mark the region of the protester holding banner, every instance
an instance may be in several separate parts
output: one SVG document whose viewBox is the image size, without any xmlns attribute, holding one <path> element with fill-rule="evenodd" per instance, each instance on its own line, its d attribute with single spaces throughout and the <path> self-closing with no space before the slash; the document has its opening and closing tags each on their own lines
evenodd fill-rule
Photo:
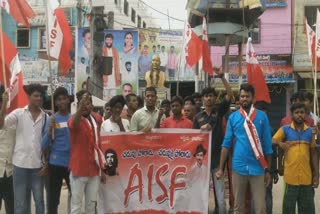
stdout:
<svg viewBox="0 0 320 214">
<path fill-rule="evenodd" d="M 93 108 L 91 95 L 86 90 L 82 90 L 77 93 L 78 107 L 76 113 L 68 120 L 68 124 L 70 135 L 71 149 L 69 169 L 70 167 L 70 179 L 72 196 L 71 199 L 71 214 L 81 214 L 81 202 L 84 195 L 85 197 L 85 214 L 94 214 L 97 201 L 97 196 L 100 180 L 105 183 L 105 175 L 103 171 L 105 168 L 106 162 L 103 154 L 101 150 L 100 131 L 102 120 L 101 116 L 93 112 L 92 113 Z"/>
<path fill-rule="evenodd" d="M 68 127 L 67 122 L 71 116 L 69 112 L 69 98 L 68 91 L 62 87 L 58 87 L 53 94 L 55 105 L 59 111 L 49 118 L 46 122 L 42 140 L 42 149 L 48 151 L 49 155 L 48 180 L 48 190 L 47 194 L 49 195 L 48 208 L 48 214 L 58 214 L 58 206 L 60 202 L 60 196 L 63 179 L 65 181 L 70 192 L 69 168 L 70 150 L 70 139 Z M 54 132 L 54 138 L 52 137 Z"/>
<path fill-rule="evenodd" d="M 12 163 L 13 161 L 13 176 L 14 198 L 15 214 L 23 214 L 27 213 L 31 206 L 30 194 L 32 190 L 35 204 L 35 209 L 37 214 L 45 214 L 44 201 L 44 197 L 43 193 L 44 189 L 44 178 L 38 174 L 42 166 L 41 155 L 41 136 L 47 116 L 45 112 L 41 108 L 43 101 L 44 90 L 42 86 L 38 84 L 30 84 L 26 90 L 29 100 L 29 104 L 23 108 L 17 108 L 5 117 L 6 108 L 8 100 L 8 92 L 5 92 L 0 119 L 0 129 L 14 129 L 16 132 L 16 143 L 14 149 Z"/>
<path fill-rule="evenodd" d="M 101 126 L 101 131 L 106 132 L 128 132 L 129 130 L 130 124 L 128 120 L 126 119 L 121 118 L 121 114 L 124 106 L 125 104 L 125 100 L 123 96 L 122 95 L 118 95 L 116 96 L 115 96 L 109 101 L 111 109 L 111 117 L 103 122 Z"/>
<path fill-rule="evenodd" d="M 130 131 L 135 131 L 150 132 L 152 128 L 159 128 L 160 126 L 160 122 L 163 116 L 163 112 L 156 108 L 157 96 L 157 92 L 155 88 L 153 87 L 149 87 L 145 89 L 145 106 L 134 113 L 132 117 L 130 127 Z"/>
<path fill-rule="evenodd" d="M 220 104 L 216 104 L 217 94 L 214 88 L 207 88 L 203 89 L 202 94 L 202 98 L 205 109 L 197 114 L 194 119 L 193 128 L 208 131 L 212 131 L 212 144 L 211 151 L 212 155 L 211 160 L 211 167 L 213 178 L 216 205 L 216 209 L 221 213 L 226 213 L 225 194 L 225 190 L 224 183 L 223 179 L 218 181 L 214 175 L 219 167 L 220 156 L 221 152 L 221 145 L 223 141 L 224 133 L 222 122 L 225 115 L 229 110 L 230 104 L 230 100 L 232 96 L 232 91 L 230 86 L 224 76 L 224 74 L 220 74 L 221 80 L 223 83 L 227 92 L 227 94 Z"/>
<path fill-rule="evenodd" d="M 192 127 L 192 122 L 183 115 L 182 114 L 183 99 L 180 97 L 176 96 L 171 99 L 171 107 L 172 115 L 168 117 L 161 123 L 160 128 L 187 128 L 191 129 Z"/>
<path fill-rule="evenodd" d="M 226 134 L 222 146 L 220 165 L 219 169 L 216 173 L 216 176 L 219 180 L 223 178 L 225 164 L 228 158 L 229 150 L 233 149 L 232 162 L 232 179 L 235 202 L 234 207 L 234 213 L 237 214 L 244 213 L 245 201 L 245 195 L 248 184 L 250 185 L 251 193 L 254 203 L 255 213 L 265 214 L 266 212 L 265 187 L 269 185 L 271 181 L 270 171 L 272 150 L 270 126 L 266 114 L 262 111 L 255 109 L 253 106 L 254 89 L 252 85 L 248 84 L 242 84 L 240 88 L 240 109 L 229 116 Z"/>
</svg>

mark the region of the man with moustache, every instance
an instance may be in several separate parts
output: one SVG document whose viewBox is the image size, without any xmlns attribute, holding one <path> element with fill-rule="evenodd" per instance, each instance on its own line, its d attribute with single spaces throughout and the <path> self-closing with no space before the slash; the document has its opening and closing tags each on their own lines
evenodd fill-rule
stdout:
<svg viewBox="0 0 320 214">
<path fill-rule="evenodd" d="M 234 214 L 240 214 L 244 213 L 245 203 L 245 196 L 248 184 L 250 185 L 251 193 L 254 203 L 255 213 L 266 214 L 265 187 L 269 185 L 271 181 L 270 171 L 272 150 L 271 135 L 268 118 L 264 112 L 254 108 L 253 104 L 254 90 L 253 86 L 249 84 L 242 84 L 240 88 L 240 109 L 233 113 L 229 116 L 227 128 L 224 140 L 222 146 L 220 164 L 219 170 L 216 173 L 216 178 L 221 179 L 223 175 L 223 170 L 228 157 L 229 151 L 233 148 L 232 163 L 232 175 L 234 199 Z"/>
<path fill-rule="evenodd" d="M 68 121 L 68 125 L 69 129 L 71 146 L 69 167 L 70 171 L 71 196 L 71 214 L 81 214 L 81 202 L 84 195 L 85 197 L 85 214 L 94 214 L 97 200 L 97 196 L 100 180 L 105 183 L 105 175 L 103 171 L 105 169 L 106 163 L 104 156 L 101 149 L 100 130 L 102 120 L 101 116 L 93 112 L 92 98 L 89 92 L 84 90 L 81 90 L 76 94 L 78 102 L 78 108 L 76 112 Z"/>
<path fill-rule="evenodd" d="M 284 152 L 284 170 L 285 192 L 283 200 L 283 213 L 288 214 L 295 213 L 296 205 L 298 205 L 298 213 L 308 213 L 313 214 L 315 213 L 314 194 L 314 188 L 317 188 L 319 184 L 319 160 L 317 150 L 312 142 L 315 132 L 305 124 L 306 108 L 303 103 L 294 103 L 290 108 L 293 122 L 289 125 L 282 126 L 273 137 L 273 143 L 281 148 Z"/>
<path fill-rule="evenodd" d="M 111 63 L 111 66 L 107 66 L 110 70 L 103 71 L 102 80 L 103 78 L 103 96 L 104 100 L 108 100 L 110 99 L 117 94 L 117 88 L 120 86 L 121 82 L 120 65 L 119 54 L 117 50 L 113 46 L 113 40 L 114 38 L 112 34 L 108 33 L 105 36 L 105 43 L 103 48 L 102 49 L 102 57 L 106 57 L 107 63 Z"/>
</svg>

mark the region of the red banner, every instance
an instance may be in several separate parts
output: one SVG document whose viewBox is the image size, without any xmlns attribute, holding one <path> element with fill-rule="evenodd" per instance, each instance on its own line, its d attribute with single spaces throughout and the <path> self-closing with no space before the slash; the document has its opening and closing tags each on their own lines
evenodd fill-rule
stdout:
<svg viewBox="0 0 320 214">
<path fill-rule="evenodd" d="M 154 132 L 146 134 L 138 133 L 128 133 L 122 134 L 109 133 L 102 136 L 103 151 L 106 157 L 107 163 L 107 180 L 106 184 L 101 184 L 99 192 L 99 197 L 98 210 L 99 214 L 112 213 L 181 213 L 206 213 L 208 209 L 209 185 L 210 170 L 209 169 L 211 133 L 202 133 L 198 130 L 177 129 L 175 130 L 159 129 Z"/>
</svg>

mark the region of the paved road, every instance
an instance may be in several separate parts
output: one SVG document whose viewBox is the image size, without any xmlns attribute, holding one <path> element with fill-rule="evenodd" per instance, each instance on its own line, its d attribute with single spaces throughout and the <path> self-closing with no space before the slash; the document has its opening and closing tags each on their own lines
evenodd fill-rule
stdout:
<svg viewBox="0 0 320 214">
<path fill-rule="evenodd" d="M 279 183 L 275 185 L 274 184 L 273 193 L 273 213 L 276 214 L 280 214 L 281 212 L 281 207 L 283 192 L 283 182 L 281 178 L 280 177 Z M 67 189 L 63 188 L 62 192 L 59 209 L 59 213 L 62 214 L 66 214 L 67 206 L 67 200 L 68 193 Z M 316 213 L 320 213 L 320 189 L 316 189 L 315 193 Z M 213 193 L 211 191 L 210 196 L 210 213 L 214 213 L 212 211 L 214 207 Z M 4 210 L 2 209 L 0 212 L 0 214 L 5 214 Z M 35 213 L 34 210 L 33 208 L 33 213 Z"/>
</svg>

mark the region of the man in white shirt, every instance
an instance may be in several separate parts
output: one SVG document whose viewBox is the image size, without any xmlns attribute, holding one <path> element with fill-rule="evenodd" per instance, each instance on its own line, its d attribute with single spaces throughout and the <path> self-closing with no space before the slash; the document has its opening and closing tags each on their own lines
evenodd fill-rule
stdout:
<svg viewBox="0 0 320 214">
<path fill-rule="evenodd" d="M 12 173 L 13 169 L 12 160 L 12 155 L 14 147 L 15 141 L 15 130 L 11 129 L 4 129 L 0 130 L 0 210 L 1 208 L 1 200 L 3 199 L 5 207 L 6 213 L 11 214 L 15 213 L 14 212 L 14 205 L 13 184 Z M 2 105 L 2 98 L 0 101 L 0 105 Z M 7 107 L 5 106 L 2 108 L 4 109 Z"/>
<path fill-rule="evenodd" d="M 30 204 L 29 196 L 32 190 L 35 206 L 36 214 L 44 214 L 45 211 L 44 206 L 44 199 L 43 195 L 44 185 L 44 178 L 38 175 L 42 165 L 41 156 L 41 137 L 47 115 L 45 113 L 41 108 L 43 101 L 43 87 L 38 84 L 30 84 L 26 90 L 29 100 L 29 104 L 23 108 L 16 109 L 4 118 L 6 110 L 5 107 L 8 101 L 8 93 L 5 92 L 0 118 L 0 129 L 12 129 L 16 130 L 16 143 L 14 149 L 12 162 L 13 164 L 13 175 L 14 197 L 14 206 L 15 214 L 25 214 Z"/>
</svg>

